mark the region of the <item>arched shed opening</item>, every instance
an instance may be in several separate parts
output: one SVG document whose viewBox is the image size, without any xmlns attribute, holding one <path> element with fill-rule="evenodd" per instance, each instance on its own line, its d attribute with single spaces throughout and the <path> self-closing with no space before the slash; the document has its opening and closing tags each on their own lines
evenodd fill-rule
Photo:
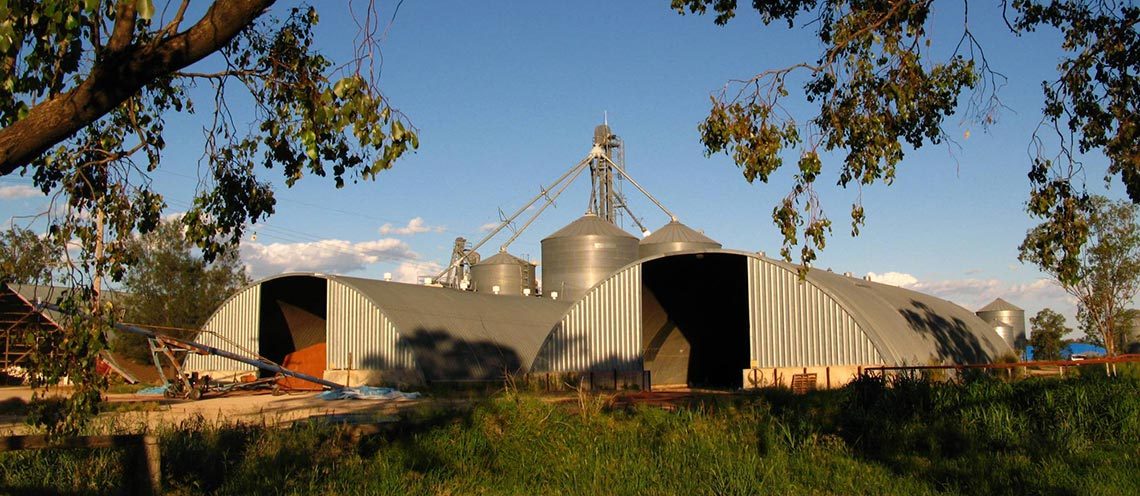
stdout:
<svg viewBox="0 0 1140 496">
<path fill-rule="evenodd" d="M 306 276 L 289 276 L 262 282 L 260 307 L 259 340 L 260 354 L 266 358 L 277 363 L 282 363 L 288 354 L 322 343 L 327 341 L 326 325 L 327 311 L 326 279 Z"/>
<path fill-rule="evenodd" d="M 265 281 L 261 287 L 260 315 L 258 341 L 261 356 L 292 370 L 319 377 L 325 372 L 327 333 L 327 281 L 323 278 L 304 276 L 288 276 Z M 295 380 L 286 380 L 284 386 L 290 388 L 310 388 L 309 383 Z M 262 377 L 272 377 L 272 373 L 263 370 L 258 373 Z"/>
<path fill-rule="evenodd" d="M 742 385 L 741 370 L 749 367 L 749 317 L 746 258 L 722 253 L 699 253 L 653 259 L 643 264 L 642 320 L 645 370 L 650 371 L 654 385 L 682 385 L 736 388 Z"/>
</svg>

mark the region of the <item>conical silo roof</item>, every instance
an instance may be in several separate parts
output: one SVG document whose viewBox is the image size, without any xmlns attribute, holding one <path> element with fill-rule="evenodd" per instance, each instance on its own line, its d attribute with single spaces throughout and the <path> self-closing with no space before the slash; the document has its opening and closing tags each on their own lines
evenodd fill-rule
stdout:
<svg viewBox="0 0 1140 496">
<path fill-rule="evenodd" d="M 641 241 L 642 244 L 666 243 L 695 243 L 712 244 L 719 248 L 721 246 L 718 242 L 695 230 L 679 222 L 674 220 L 655 231 Z"/>
<path fill-rule="evenodd" d="M 639 258 L 644 258 L 655 255 L 673 252 L 721 248 L 721 244 L 699 232 L 677 221 L 673 220 L 642 240 L 639 245 Z"/>
<path fill-rule="evenodd" d="M 495 255 L 482 260 L 475 265 L 527 265 L 529 262 L 506 252 L 500 252 Z"/>
<path fill-rule="evenodd" d="M 1015 311 L 1023 311 L 1023 309 L 1001 298 L 997 298 L 992 302 L 977 311 L 978 312 Z"/>
<path fill-rule="evenodd" d="M 589 213 L 571 223 L 545 238 L 542 241 L 561 238 L 568 238 L 593 235 L 613 237 L 637 238 L 612 223 L 605 220 L 594 214 Z"/>
</svg>

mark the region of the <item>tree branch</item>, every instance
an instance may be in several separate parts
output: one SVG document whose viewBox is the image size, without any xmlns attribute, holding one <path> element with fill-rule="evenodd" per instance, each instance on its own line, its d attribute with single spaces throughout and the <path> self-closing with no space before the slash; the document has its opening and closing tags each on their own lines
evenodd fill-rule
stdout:
<svg viewBox="0 0 1140 496">
<path fill-rule="evenodd" d="M 265 11 L 276 0 L 217 0 L 200 20 L 188 29 L 154 45 L 140 46 L 129 43 L 133 32 L 133 1 L 120 2 L 119 12 L 131 15 L 118 15 L 106 56 L 97 60 L 87 78 L 69 91 L 55 96 L 31 108 L 27 116 L 0 131 L 0 175 L 7 175 L 27 165 L 55 145 L 114 109 L 159 76 L 183 69 L 223 47 Z M 132 17 L 130 29 L 125 32 L 121 28 L 126 17 Z M 122 46 L 124 36 L 128 44 Z"/>
</svg>

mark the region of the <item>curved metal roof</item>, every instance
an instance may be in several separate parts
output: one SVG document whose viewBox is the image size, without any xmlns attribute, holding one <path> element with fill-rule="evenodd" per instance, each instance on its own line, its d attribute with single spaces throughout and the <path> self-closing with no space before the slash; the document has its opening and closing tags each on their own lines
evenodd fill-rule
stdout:
<svg viewBox="0 0 1140 496">
<path fill-rule="evenodd" d="M 660 243 L 698 243 L 711 244 L 720 247 L 720 243 L 697 231 L 675 220 L 668 223 L 641 240 L 641 245 Z"/>
<path fill-rule="evenodd" d="M 631 238 L 636 239 L 633 235 L 623 230 L 614 224 L 603 219 L 595 214 L 590 213 L 583 216 L 559 230 L 543 239 L 544 240 L 572 237 L 595 235 L 603 236 Z"/>
<path fill-rule="evenodd" d="M 865 324 L 861 326 L 885 359 L 896 365 L 922 365 L 932 358 L 942 361 L 948 360 L 955 363 L 977 363 L 989 361 L 1011 350 L 991 326 L 968 309 L 934 296 L 898 287 L 813 269 L 808 271 L 807 280 L 815 283 L 839 301 L 846 303 L 845 308 Z"/>
</svg>

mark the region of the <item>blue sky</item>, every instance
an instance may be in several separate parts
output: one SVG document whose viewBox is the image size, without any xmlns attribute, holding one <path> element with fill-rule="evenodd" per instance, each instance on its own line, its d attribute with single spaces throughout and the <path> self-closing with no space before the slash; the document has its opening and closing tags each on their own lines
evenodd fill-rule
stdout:
<svg viewBox="0 0 1140 496">
<path fill-rule="evenodd" d="M 792 170 L 783 170 L 768 184 L 747 184 L 728 156 L 705 157 L 696 129 L 709 110 L 709 96 L 730 80 L 817 57 L 819 47 L 806 28 L 765 27 L 747 10 L 726 27 L 714 26 L 711 17 L 679 16 L 662 0 L 654 2 L 515 2 L 405 1 L 383 42 L 382 89 L 419 130 L 422 147 L 375 180 L 336 190 L 330 181 L 309 177 L 291 189 L 279 188 L 277 215 L 252 229 L 242 249 L 255 278 L 289 270 L 312 270 L 377 278 L 390 271 L 402 279 L 431 274 L 447 260 L 454 237 L 481 238 L 481 226 L 498 221 L 500 209 L 510 213 L 589 152 L 592 130 L 607 112 L 612 129 L 625 140 L 628 170 L 685 222 L 731 248 L 778 254 L 781 238 L 769 216 L 774 204 L 787 193 Z M 969 21 L 994 67 L 1010 78 L 1000 94 L 1008 108 L 990 130 L 954 116 L 946 129 L 958 142 L 909 152 L 893 185 L 868 187 L 861 193 L 869 217 L 860 237 L 850 238 L 845 222 L 850 204 L 860 192 L 830 187 L 836 178 L 835 161 L 826 163 L 821 197 L 836 228 L 816 266 L 881 278 L 941 296 L 975 310 L 999 295 L 1025 308 L 1030 316 L 1045 305 L 1074 315 L 1072 303 L 1034 268 L 1017 262 L 1017 246 L 1032 223 L 1025 213 L 1029 137 L 1040 119 L 1041 81 L 1051 77 L 1059 56 L 1055 34 L 1037 33 L 1018 38 L 1008 35 L 994 6 L 977 3 Z M 171 117 L 168 152 L 154 181 L 175 213 L 187 208 L 202 143 L 198 117 Z M 512 253 L 538 259 L 540 239 L 585 212 L 588 180 L 582 180 L 509 248 Z M 318 48 L 335 60 L 347 59 L 357 30 L 346 9 L 319 4 Z M 0 179 L 0 220 L 44 210 L 46 198 L 27 190 L 30 179 L 6 176 Z M 961 35 L 960 3 L 936 4 L 934 54 L 949 53 Z M 652 230 L 668 219 L 627 186 L 632 207 Z M 1104 190 L 1102 156 L 1085 160 L 1091 189 L 1120 197 L 1119 181 Z M 788 107 L 802 120 L 812 114 L 793 94 Z M 482 252 L 491 255 L 499 244 L 492 241 Z M 382 16 L 391 16 L 390 3 L 383 4 Z M 281 184 L 271 170 L 263 176 Z"/>
</svg>

